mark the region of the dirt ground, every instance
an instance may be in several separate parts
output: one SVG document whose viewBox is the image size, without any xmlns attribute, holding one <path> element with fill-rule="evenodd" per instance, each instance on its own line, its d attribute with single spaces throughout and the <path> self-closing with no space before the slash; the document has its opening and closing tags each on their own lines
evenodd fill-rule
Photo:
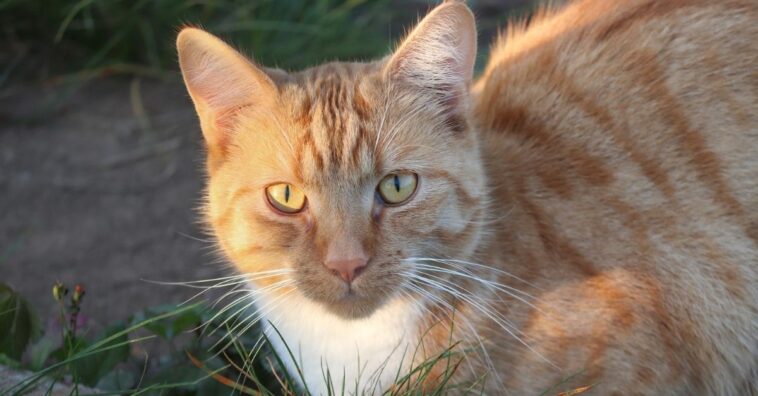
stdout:
<svg viewBox="0 0 758 396">
<path fill-rule="evenodd" d="M 219 274 L 222 267 L 212 253 L 197 224 L 197 208 L 202 186 L 202 141 L 191 103 L 180 82 L 110 78 L 93 80 L 82 86 L 23 86 L 0 99 L 0 282 L 7 282 L 31 301 L 44 319 L 54 315 L 51 288 L 56 279 L 69 284 L 81 283 L 88 289 L 83 310 L 97 329 L 147 307 L 181 301 L 194 293 L 185 287 L 152 284 L 143 280 L 182 281 L 206 278 Z M 53 110 L 41 109 L 44 103 L 53 103 Z"/>
</svg>

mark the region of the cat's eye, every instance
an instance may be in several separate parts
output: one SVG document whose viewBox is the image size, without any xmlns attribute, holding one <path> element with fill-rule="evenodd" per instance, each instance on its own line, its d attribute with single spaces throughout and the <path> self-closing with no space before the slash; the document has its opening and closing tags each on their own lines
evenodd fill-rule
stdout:
<svg viewBox="0 0 758 396">
<path fill-rule="evenodd" d="M 395 173 L 391 173 L 384 177 L 379 184 L 377 189 L 380 196 L 385 203 L 392 205 L 398 205 L 403 203 L 410 199 L 417 187 L 418 177 L 415 173 L 409 172 L 397 172 Z"/>
<path fill-rule="evenodd" d="M 302 190 L 288 183 L 276 183 L 278 184 L 269 185 L 266 189 L 266 193 L 268 200 L 273 207 L 282 212 L 288 214 L 292 214 L 300 212 L 305 207 L 306 197 Z"/>
</svg>

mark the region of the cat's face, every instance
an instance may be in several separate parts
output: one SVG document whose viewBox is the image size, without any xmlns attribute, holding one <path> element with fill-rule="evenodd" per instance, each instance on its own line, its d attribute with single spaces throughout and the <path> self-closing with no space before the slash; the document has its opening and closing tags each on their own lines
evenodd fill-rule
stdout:
<svg viewBox="0 0 758 396">
<path fill-rule="evenodd" d="M 376 63 L 332 63 L 293 74 L 257 68 L 214 37 L 195 29 L 184 29 L 178 41 L 184 77 L 199 114 L 208 147 L 208 219 L 222 248 L 240 272 L 250 273 L 258 287 L 276 294 L 296 291 L 343 317 L 356 318 L 370 314 L 392 297 L 407 296 L 416 258 L 462 258 L 471 253 L 478 240 L 486 196 L 477 138 L 466 120 L 467 93 L 475 47 L 471 17 L 466 8 L 453 4 L 436 9 L 411 35 L 393 56 Z M 451 29 L 467 29 L 468 35 Z"/>
</svg>

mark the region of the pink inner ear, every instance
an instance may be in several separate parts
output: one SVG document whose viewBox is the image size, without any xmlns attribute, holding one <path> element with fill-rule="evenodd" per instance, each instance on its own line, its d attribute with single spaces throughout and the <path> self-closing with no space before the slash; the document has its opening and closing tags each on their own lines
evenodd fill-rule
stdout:
<svg viewBox="0 0 758 396">
<path fill-rule="evenodd" d="M 219 131 L 223 131 L 227 132 L 231 131 L 234 126 L 236 116 L 244 108 L 252 106 L 252 103 L 242 105 L 228 108 L 218 111 L 214 115 L 214 127 Z"/>
<path fill-rule="evenodd" d="M 236 114 L 240 108 L 230 108 L 219 111 L 209 110 L 206 106 L 202 106 L 198 111 L 200 115 L 203 135 L 206 141 L 206 144 L 212 155 L 216 155 L 220 158 L 224 156 L 230 139 L 230 133 L 234 126 Z"/>
<path fill-rule="evenodd" d="M 471 81 L 476 55 L 476 26 L 473 15 L 463 3 L 443 3 L 427 15 L 411 33 L 389 62 L 389 74 L 404 78 L 421 86 L 441 90 L 439 85 L 461 83 L 465 85 Z"/>
<path fill-rule="evenodd" d="M 473 74 L 473 67 L 476 54 L 476 30 L 472 13 L 461 3 L 443 3 L 423 19 L 389 61 L 386 70 L 388 77 L 404 81 L 433 93 L 443 108 L 450 112 L 456 112 L 461 107 Z"/>
</svg>

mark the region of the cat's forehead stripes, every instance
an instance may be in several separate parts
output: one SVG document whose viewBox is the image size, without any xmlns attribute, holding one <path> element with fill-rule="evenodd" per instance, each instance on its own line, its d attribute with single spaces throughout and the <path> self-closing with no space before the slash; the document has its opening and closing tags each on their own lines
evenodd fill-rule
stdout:
<svg viewBox="0 0 758 396">
<path fill-rule="evenodd" d="M 375 65 L 359 64 L 332 63 L 304 71 L 295 75 L 290 85 L 282 87 L 283 94 L 292 107 L 291 112 L 297 130 L 292 132 L 296 136 L 295 149 L 295 166 L 303 180 L 336 176 L 352 175 L 365 176 L 373 171 L 376 164 L 373 153 L 369 149 L 373 147 L 376 132 L 374 122 L 376 107 L 382 104 L 372 103 L 366 91 L 372 83 L 370 79 Z"/>
</svg>

